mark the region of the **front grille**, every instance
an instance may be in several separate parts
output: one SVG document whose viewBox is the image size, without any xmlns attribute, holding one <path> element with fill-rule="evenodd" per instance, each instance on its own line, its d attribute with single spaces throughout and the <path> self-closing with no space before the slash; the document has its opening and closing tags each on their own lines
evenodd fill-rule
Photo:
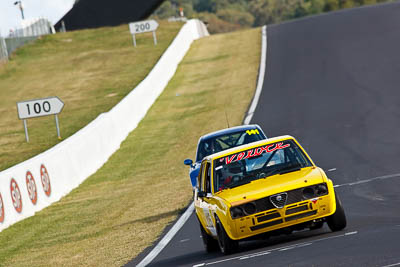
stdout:
<svg viewBox="0 0 400 267">
<path fill-rule="evenodd" d="M 253 214 L 262 212 L 277 208 L 283 208 L 284 206 L 293 204 L 310 199 L 314 197 L 320 197 L 328 194 L 328 191 L 320 193 L 318 193 L 318 186 L 325 186 L 326 189 L 326 183 L 321 183 L 323 184 L 313 185 L 284 192 L 274 195 L 266 197 L 250 202 L 255 204 L 255 211 L 253 204 L 243 204 L 235 207 L 237 207 L 242 210 L 242 214 L 231 218 L 235 219 Z M 303 190 L 306 188 L 312 188 L 311 191 L 315 194 L 303 194 Z M 292 212 L 286 213 L 286 216 L 297 212 Z M 277 199 L 279 195 L 282 199 Z"/>
<path fill-rule="evenodd" d="M 300 188 L 289 191 L 286 192 L 287 196 L 287 197 L 285 205 L 288 205 L 300 202 L 308 199 L 304 197 L 303 192 L 304 188 L 307 188 L 305 187 L 302 188 Z M 257 213 L 260 212 L 265 211 L 276 208 L 273 204 L 270 199 L 273 196 L 269 196 L 255 201 L 257 209 Z M 328 194 L 328 193 L 329 192 L 325 193 Z"/>
<path fill-rule="evenodd" d="M 258 223 L 270 220 L 276 218 L 280 217 L 280 214 L 276 212 L 274 213 L 263 216 L 257 218 Z"/>
<path fill-rule="evenodd" d="M 277 220 L 270 222 L 250 227 L 251 230 L 253 231 L 268 227 L 282 223 L 284 222 L 282 221 L 284 220 L 280 219 L 278 220 Z"/>
<path fill-rule="evenodd" d="M 289 191 L 288 192 L 288 197 L 287 202 L 286 204 L 288 205 L 299 202 L 305 200 L 305 198 L 303 196 L 303 189 L 305 188 L 299 188 L 301 189 L 297 189 Z"/>
<path fill-rule="evenodd" d="M 260 212 L 268 210 L 275 208 L 270 201 L 268 197 L 266 197 L 255 201 L 257 209 L 257 212 Z"/>
<path fill-rule="evenodd" d="M 296 208 L 287 209 L 286 211 L 286 215 L 288 215 L 303 211 L 307 210 L 308 208 L 308 206 L 306 205 L 301 205 L 303 206 L 294 207 Z"/>
<path fill-rule="evenodd" d="M 257 212 L 267 211 L 268 210 L 276 208 L 273 204 L 270 199 L 273 196 L 269 196 L 255 201 Z M 292 190 L 287 192 L 286 203 L 285 205 L 287 205 L 302 201 L 304 200 L 302 192 L 303 188 L 299 188 L 301 189 Z"/>
<path fill-rule="evenodd" d="M 281 194 L 274 195 L 269 197 L 270 200 L 273 205 L 277 208 L 282 208 L 286 205 L 287 199 L 288 194 L 286 193 L 279 193 Z"/>
<path fill-rule="evenodd" d="M 295 220 L 306 217 L 314 215 L 317 213 L 317 210 L 313 210 L 313 211 L 306 212 L 301 214 L 296 215 L 285 218 L 286 223 L 287 222 Z"/>
</svg>

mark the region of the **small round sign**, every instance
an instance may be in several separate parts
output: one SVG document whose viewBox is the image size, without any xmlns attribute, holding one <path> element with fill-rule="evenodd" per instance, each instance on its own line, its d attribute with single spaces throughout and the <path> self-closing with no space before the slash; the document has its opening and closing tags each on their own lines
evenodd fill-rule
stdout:
<svg viewBox="0 0 400 267">
<path fill-rule="evenodd" d="M 3 223 L 4 221 L 5 215 L 4 211 L 4 207 L 3 200 L 1 194 L 0 195 L 0 223 Z"/>
<path fill-rule="evenodd" d="M 26 182 L 28 194 L 31 201 L 35 206 L 37 202 L 37 189 L 35 181 L 33 176 L 31 172 L 29 171 L 27 171 L 26 176 Z"/>
<path fill-rule="evenodd" d="M 51 192 L 51 187 L 49 175 L 45 166 L 42 164 L 40 168 L 41 180 L 43 188 L 44 191 L 47 196 L 50 196 Z"/>
<path fill-rule="evenodd" d="M 19 214 L 22 210 L 22 201 L 21 192 L 17 183 L 14 178 L 12 178 L 10 184 L 10 191 L 13 204 L 14 208 Z"/>
</svg>

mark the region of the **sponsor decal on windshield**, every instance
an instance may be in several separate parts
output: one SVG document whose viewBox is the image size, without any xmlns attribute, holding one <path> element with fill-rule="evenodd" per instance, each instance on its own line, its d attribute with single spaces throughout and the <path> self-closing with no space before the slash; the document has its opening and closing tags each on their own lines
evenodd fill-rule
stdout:
<svg viewBox="0 0 400 267">
<path fill-rule="evenodd" d="M 260 147 L 243 152 L 242 152 L 221 158 L 220 161 L 221 162 L 225 161 L 225 164 L 229 164 L 244 159 L 246 159 L 258 156 L 265 152 L 270 153 L 277 150 L 282 149 L 289 147 L 290 147 L 290 143 L 283 145 L 283 142 L 279 142 L 274 144 L 268 145 L 264 147 Z"/>
</svg>

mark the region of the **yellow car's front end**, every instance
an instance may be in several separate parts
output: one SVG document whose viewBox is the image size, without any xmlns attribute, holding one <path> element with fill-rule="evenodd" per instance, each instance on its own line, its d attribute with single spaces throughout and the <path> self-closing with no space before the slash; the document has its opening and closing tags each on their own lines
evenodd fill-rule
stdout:
<svg viewBox="0 0 400 267">
<path fill-rule="evenodd" d="M 325 178 L 320 169 L 315 167 L 308 167 L 294 173 L 289 173 L 281 175 L 275 175 L 266 179 L 255 180 L 254 182 L 229 190 L 224 190 L 216 194 L 214 198 L 220 198 L 220 201 L 224 201 L 229 208 L 229 212 L 228 216 L 221 216 L 220 220 L 225 227 L 230 238 L 234 240 L 238 240 L 260 234 L 308 222 L 313 223 L 334 213 L 336 208 L 334 191 L 333 186 L 331 181 Z"/>
<path fill-rule="evenodd" d="M 292 136 L 283 136 L 261 141 L 231 149 L 205 158 L 202 163 L 198 179 L 199 186 L 195 194 L 195 202 L 196 214 L 199 220 L 204 243 L 207 251 L 211 251 L 218 246 L 223 253 L 231 253 L 237 246 L 237 241 L 256 236 L 266 234 L 289 233 L 293 230 L 308 228 L 313 229 L 322 227 L 323 223 L 327 222 L 332 231 L 342 230 L 346 225 L 346 218 L 340 201 L 335 193 L 332 181 L 328 179 L 324 171 L 316 166 L 304 150 Z"/>
</svg>

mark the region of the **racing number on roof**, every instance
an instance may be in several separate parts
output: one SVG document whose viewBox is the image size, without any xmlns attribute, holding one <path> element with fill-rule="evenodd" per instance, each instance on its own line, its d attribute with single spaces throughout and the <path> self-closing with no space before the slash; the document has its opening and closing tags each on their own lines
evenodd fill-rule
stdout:
<svg viewBox="0 0 400 267">
<path fill-rule="evenodd" d="M 249 135 L 255 134 L 259 134 L 259 133 L 258 129 L 251 129 L 253 130 L 248 130 L 245 132 Z"/>
</svg>

